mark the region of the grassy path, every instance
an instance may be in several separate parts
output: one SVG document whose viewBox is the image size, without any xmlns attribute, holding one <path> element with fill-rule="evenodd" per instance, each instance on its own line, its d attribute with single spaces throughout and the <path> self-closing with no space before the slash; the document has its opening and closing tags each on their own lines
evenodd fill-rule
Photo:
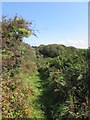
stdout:
<svg viewBox="0 0 90 120">
<path fill-rule="evenodd" d="M 30 119 L 31 118 L 36 118 L 45 119 L 46 120 L 45 117 L 44 108 L 43 104 L 42 104 L 40 99 L 41 99 L 43 92 L 43 88 L 41 83 L 42 81 L 41 80 L 38 72 L 34 73 L 33 73 L 27 76 L 24 75 L 26 74 L 22 74 L 22 78 L 25 78 L 25 80 L 23 84 L 23 88 L 27 88 L 25 87 L 28 86 L 30 83 L 30 95 L 27 100 L 28 103 L 32 112 L 31 113 Z"/>
<path fill-rule="evenodd" d="M 37 73 L 32 75 L 29 77 L 29 78 L 31 82 L 31 95 L 29 99 L 30 106 L 33 108 L 31 108 L 32 110 L 32 117 L 39 118 L 45 118 L 43 110 L 43 106 L 39 100 L 42 95 L 42 93 L 43 89 L 41 85 L 41 81 L 39 75 L 39 73 Z"/>
</svg>

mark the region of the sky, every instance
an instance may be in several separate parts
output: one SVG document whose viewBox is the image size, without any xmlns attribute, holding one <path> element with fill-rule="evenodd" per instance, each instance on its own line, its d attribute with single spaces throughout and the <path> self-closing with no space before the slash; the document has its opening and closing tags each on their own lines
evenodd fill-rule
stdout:
<svg viewBox="0 0 90 120">
<path fill-rule="evenodd" d="M 29 38 L 25 39 L 24 37 L 23 41 L 31 45 L 32 46 L 37 46 L 41 44 L 46 44 L 44 45 L 51 44 L 63 44 L 67 46 L 73 46 L 79 48 L 88 48 L 88 2 L 3 2 L 2 5 L 2 13 L 3 15 L 7 15 L 9 17 L 13 17 L 17 14 L 19 15 L 17 16 L 22 16 L 25 20 L 34 22 L 33 23 L 33 27 L 36 31 L 36 33 L 38 37 L 36 37 L 32 35 Z"/>
</svg>

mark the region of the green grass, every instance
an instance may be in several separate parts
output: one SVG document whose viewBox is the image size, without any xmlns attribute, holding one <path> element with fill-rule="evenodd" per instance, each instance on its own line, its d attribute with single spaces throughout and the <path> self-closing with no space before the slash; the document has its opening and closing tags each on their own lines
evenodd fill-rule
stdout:
<svg viewBox="0 0 90 120">
<path fill-rule="evenodd" d="M 32 74 L 29 79 L 30 79 L 31 83 L 31 95 L 29 99 L 28 98 L 29 103 L 32 108 L 32 117 L 39 118 L 44 118 L 45 116 L 44 117 L 44 112 L 42 110 L 42 106 L 39 100 L 39 99 L 42 94 L 42 90 L 41 81 L 39 77 L 39 75 L 37 72 L 36 74 Z"/>
<path fill-rule="evenodd" d="M 23 82 L 23 86 L 21 87 L 26 88 L 30 83 L 30 95 L 27 100 L 28 103 L 32 112 L 31 111 L 31 116 L 28 117 L 33 118 L 41 118 L 45 119 L 44 110 L 43 112 L 43 107 L 44 107 L 40 101 L 40 96 L 41 98 L 43 89 L 41 83 L 42 82 L 39 76 L 39 73 L 37 72 L 33 73 L 31 73 L 27 75 L 24 74 L 26 73 L 20 73 L 20 76 L 22 79 L 25 78 Z"/>
</svg>

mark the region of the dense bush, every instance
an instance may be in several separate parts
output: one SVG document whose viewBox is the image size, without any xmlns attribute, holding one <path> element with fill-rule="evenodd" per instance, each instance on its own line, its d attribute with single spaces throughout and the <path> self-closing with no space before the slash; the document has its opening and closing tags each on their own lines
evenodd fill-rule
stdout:
<svg viewBox="0 0 90 120">
<path fill-rule="evenodd" d="M 74 119 L 75 118 L 80 118 L 84 119 L 88 117 L 88 111 L 87 113 L 88 107 L 88 89 L 89 91 L 87 79 L 88 69 L 88 65 L 86 57 L 87 53 L 87 51 L 85 50 L 77 50 L 77 51 L 71 54 L 67 54 L 67 56 L 61 55 L 53 59 L 52 60 L 47 67 L 41 67 L 39 70 L 43 79 L 47 79 L 46 80 L 48 84 L 46 85 L 47 87 L 47 92 L 44 94 L 48 96 L 48 101 L 50 109 L 51 112 L 50 112 L 52 119 L 57 119 L 57 120 L 61 119 L 70 118 Z M 49 93 L 49 97 L 48 95 Z"/>
<path fill-rule="evenodd" d="M 22 44 L 22 38 L 24 37 L 28 37 L 32 32 L 33 31 L 29 28 L 31 25 L 31 23 L 26 22 L 23 18 L 15 16 L 13 19 L 8 19 L 5 17 L 2 18 L 2 52 L 2 82 L 1 80 L 2 88 L 2 117 L 5 118 L 22 117 L 24 117 L 30 115 L 30 110 L 27 103 L 26 98 L 25 92 L 21 92 L 23 91 L 22 85 L 23 81 L 24 80 L 20 79 L 20 76 L 18 76 L 19 72 L 21 69 L 21 63 L 22 55 L 24 52 L 24 50 Z M 26 93 L 26 95 L 30 88 L 25 88 Z"/>
</svg>

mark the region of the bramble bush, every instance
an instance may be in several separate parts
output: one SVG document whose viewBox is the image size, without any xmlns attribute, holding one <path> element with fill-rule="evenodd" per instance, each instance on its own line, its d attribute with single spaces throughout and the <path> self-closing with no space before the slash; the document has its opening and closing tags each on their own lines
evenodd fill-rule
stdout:
<svg viewBox="0 0 90 120">
<path fill-rule="evenodd" d="M 78 118 L 79 119 L 87 119 L 88 115 L 88 92 L 89 88 L 87 79 L 88 73 L 88 69 L 87 54 L 87 50 L 75 50 L 73 53 L 65 55 L 60 55 L 54 58 L 49 62 L 48 66 L 42 66 L 39 68 L 39 72 L 40 72 L 43 79 L 44 79 L 43 82 L 48 81 L 46 82 L 46 86 L 47 92 L 46 90 L 45 94 L 47 97 L 49 105 L 49 109 L 50 115 L 52 119 L 57 119 L 57 120 L 61 119 L 61 120 L 70 118 L 74 119 Z"/>
<path fill-rule="evenodd" d="M 21 71 L 21 66 L 22 54 L 24 54 L 24 50 L 22 44 L 22 38 L 25 37 L 29 37 L 30 34 L 32 34 L 31 24 L 33 23 L 29 22 L 26 22 L 23 18 L 16 16 L 12 19 L 7 19 L 6 16 L 3 16 L 2 19 L 2 39 L 2 79 L 1 83 L 2 87 L 2 118 L 15 118 L 29 116 L 31 113 L 30 107 L 29 107 L 27 102 L 26 100 L 26 96 L 30 90 L 30 86 L 28 86 L 24 91 L 26 92 L 23 92 L 22 84 L 23 80 L 22 78 L 21 80 L 19 76 L 18 76 L 20 69 Z"/>
</svg>

